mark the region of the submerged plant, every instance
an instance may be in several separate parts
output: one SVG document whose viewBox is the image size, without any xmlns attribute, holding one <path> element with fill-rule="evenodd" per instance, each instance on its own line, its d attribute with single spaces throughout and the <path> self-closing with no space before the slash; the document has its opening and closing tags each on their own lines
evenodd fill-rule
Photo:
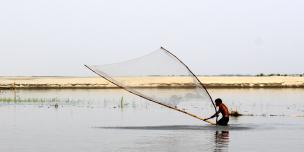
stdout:
<svg viewBox="0 0 304 152">
<path fill-rule="evenodd" d="M 236 110 L 231 110 L 229 115 L 233 117 L 238 117 L 244 115 L 240 113 Z"/>
</svg>

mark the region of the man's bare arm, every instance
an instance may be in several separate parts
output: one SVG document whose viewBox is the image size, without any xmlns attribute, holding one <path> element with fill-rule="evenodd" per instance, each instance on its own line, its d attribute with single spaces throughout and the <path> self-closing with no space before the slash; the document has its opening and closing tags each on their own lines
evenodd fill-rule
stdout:
<svg viewBox="0 0 304 152">
<path fill-rule="evenodd" d="M 215 114 L 208 118 L 204 119 L 205 120 L 211 119 L 219 115 L 220 111 L 217 111 Z"/>
</svg>

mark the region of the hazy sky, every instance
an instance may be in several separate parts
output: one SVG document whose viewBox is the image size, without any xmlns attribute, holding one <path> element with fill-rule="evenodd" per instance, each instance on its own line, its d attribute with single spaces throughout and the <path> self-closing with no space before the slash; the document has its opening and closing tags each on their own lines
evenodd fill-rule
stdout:
<svg viewBox="0 0 304 152">
<path fill-rule="evenodd" d="M 63 75 L 78 76 L 95 75 L 83 67 L 83 64 L 105 64 L 124 60 L 144 55 L 163 46 L 177 55 L 197 74 L 254 74 L 262 72 L 267 73 L 304 73 L 304 0 L 298 0 L 182 0 L 155 0 L 151 1 L 139 0 L 110 0 L 106 1 L 98 0 L 47 0 L 12 0 L 8 1 L 0 1 L 0 48 L 1 58 L 0 75 Z"/>
</svg>

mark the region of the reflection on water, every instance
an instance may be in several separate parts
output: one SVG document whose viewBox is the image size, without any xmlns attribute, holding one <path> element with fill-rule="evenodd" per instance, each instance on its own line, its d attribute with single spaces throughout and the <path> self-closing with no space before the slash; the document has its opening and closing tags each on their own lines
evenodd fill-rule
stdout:
<svg viewBox="0 0 304 152">
<path fill-rule="evenodd" d="M 219 152 L 228 151 L 229 141 L 229 130 L 235 130 L 254 129 L 249 127 L 234 126 L 228 127 L 224 127 L 218 126 L 220 127 L 214 126 L 197 126 L 179 125 L 175 125 L 173 126 L 134 126 L 114 127 L 94 127 L 97 128 L 101 129 L 128 130 L 161 130 L 174 131 L 172 130 L 179 131 L 183 130 L 186 131 L 195 131 L 193 130 L 208 131 L 206 132 L 197 132 L 198 134 L 197 135 L 201 134 L 200 141 L 196 141 L 198 145 L 199 144 L 201 143 L 201 145 L 196 147 L 196 148 L 203 147 L 210 149 L 214 149 L 214 152 Z M 163 137 L 159 137 L 158 139 L 154 139 L 157 141 L 152 141 L 150 142 L 157 143 L 159 147 L 166 147 L 168 142 L 172 144 L 177 141 L 181 139 L 178 138 L 184 138 L 187 136 L 183 135 L 182 137 L 177 135 L 178 134 L 170 134 L 171 137 L 164 137 L 166 138 L 166 142 L 161 142 Z M 214 133 L 214 139 L 214 144 L 207 145 L 209 144 L 204 144 L 204 136 L 206 136 L 206 133 Z M 172 141 L 167 141 L 170 139 Z M 209 139 L 212 141 L 213 139 Z"/>
<path fill-rule="evenodd" d="M 164 125 L 158 126 L 154 125 L 152 126 L 108 126 L 94 127 L 92 128 L 109 129 L 116 129 L 121 130 L 119 129 L 130 130 L 197 130 L 214 131 L 218 131 L 239 130 L 245 130 L 254 129 L 254 127 L 252 126 L 231 125 L 227 126 L 223 126 L 207 125 L 201 126 L 203 125 Z"/>
<path fill-rule="evenodd" d="M 214 151 L 217 152 L 227 151 L 228 150 L 229 142 L 229 131 L 227 130 L 225 131 L 216 131 L 215 134 L 215 147 Z"/>
</svg>

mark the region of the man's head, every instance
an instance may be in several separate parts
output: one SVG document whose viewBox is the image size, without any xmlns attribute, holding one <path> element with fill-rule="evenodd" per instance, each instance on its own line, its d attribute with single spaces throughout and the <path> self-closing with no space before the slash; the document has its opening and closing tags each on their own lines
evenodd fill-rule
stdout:
<svg viewBox="0 0 304 152">
<path fill-rule="evenodd" d="M 222 102 L 223 101 L 219 98 L 218 98 L 215 100 L 216 106 L 219 106 Z"/>
</svg>

